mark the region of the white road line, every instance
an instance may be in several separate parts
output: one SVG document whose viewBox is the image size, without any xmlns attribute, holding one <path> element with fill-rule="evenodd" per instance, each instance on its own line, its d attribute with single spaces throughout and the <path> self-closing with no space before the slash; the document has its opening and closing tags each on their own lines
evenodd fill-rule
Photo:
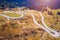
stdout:
<svg viewBox="0 0 60 40">
<path fill-rule="evenodd" d="M 38 25 L 38 26 L 46 31 L 51 35 L 55 37 L 59 37 L 60 35 L 60 33 L 56 32 L 58 31 L 53 30 L 46 25 L 44 21 L 44 18 L 41 12 L 39 12 L 39 13 L 42 18 L 42 22 L 44 26 L 40 25 L 36 20 L 33 14 L 31 14 L 32 17 L 35 24 Z M 24 16 L 25 15 L 19 12 L 18 14 L 23 15 L 19 17 L 14 17 L 14 18 L 7 16 L 3 14 L 0 14 L 0 15 L 6 17 L 9 21 L 9 18 L 13 19 L 17 19 L 20 18 Z"/>
<path fill-rule="evenodd" d="M 41 12 L 40 14 L 42 18 L 42 22 L 44 26 L 41 25 L 36 20 L 33 14 L 30 15 L 31 15 L 35 24 L 38 25 L 40 28 L 44 29 L 46 31 L 51 35 L 55 37 L 59 37 L 60 36 L 60 33 L 58 33 L 57 31 L 52 30 L 52 29 L 48 28 L 48 26 L 44 23 L 44 18 Z M 44 27 L 45 26 L 45 27 Z M 53 34 L 54 33 L 54 34 Z"/>
<path fill-rule="evenodd" d="M 10 20 L 8 16 L 1 14 L 0 15 L 0 16 L 4 16 L 5 17 L 9 20 Z"/>
<path fill-rule="evenodd" d="M 59 37 L 60 36 L 60 33 L 55 30 L 52 29 L 47 26 L 46 23 L 44 22 L 44 18 L 41 12 L 39 13 L 42 18 L 42 22 L 46 29 L 47 28 L 49 31 L 52 31 L 50 32 L 51 35 L 55 37 Z M 51 32 L 53 32 L 52 34 Z M 54 33 L 54 34 L 53 33 Z"/>
<path fill-rule="evenodd" d="M 15 12 L 20 15 L 22 16 L 12 18 L 12 17 L 4 15 L 5 14 L 0 14 L 0 16 L 4 16 L 5 17 L 9 20 L 10 18 L 13 19 L 18 19 L 23 17 L 25 15 L 22 13 Z M 6 12 L 5 11 L 5 13 L 6 13 Z"/>
</svg>

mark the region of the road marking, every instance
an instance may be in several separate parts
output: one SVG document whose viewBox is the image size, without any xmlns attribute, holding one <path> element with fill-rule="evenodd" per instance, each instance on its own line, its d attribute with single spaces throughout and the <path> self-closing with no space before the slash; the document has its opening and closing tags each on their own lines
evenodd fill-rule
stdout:
<svg viewBox="0 0 60 40">
<path fill-rule="evenodd" d="M 0 16 L 4 16 L 5 17 L 9 20 L 11 19 L 9 18 L 14 19 L 18 19 L 23 17 L 24 15 L 24 13 L 20 12 L 14 12 L 16 13 L 21 15 L 22 16 L 12 18 L 12 17 L 7 16 L 3 14 L 0 14 Z M 8 12 L 10 12 L 9 10 Z M 5 13 L 7 13 L 6 11 Z M 12 12 L 11 11 L 11 13 L 12 13 Z"/>
<path fill-rule="evenodd" d="M 59 37 L 60 35 L 60 33 L 54 30 L 53 30 L 46 25 L 44 21 L 44 18 L 41 12 L 39 12 L 39 13 L 42 18 L 42 22 L 44 26 L 40 25 L 36 20 L 33 14 L 31 14 L 32 17 L 35 24 L 39 26 L 39 27 L 43 29 L 51 35 L 55 37 Z"/>
</svg>

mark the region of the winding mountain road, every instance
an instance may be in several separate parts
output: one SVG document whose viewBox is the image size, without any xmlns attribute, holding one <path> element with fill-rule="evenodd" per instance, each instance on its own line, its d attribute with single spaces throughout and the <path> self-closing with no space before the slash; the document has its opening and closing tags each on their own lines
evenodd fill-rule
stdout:
<svg viewBox="0 0 60 40">
<path fill-rule="evenodd" d="M 42 22 L 44 26 L 40 25 L 36 20 L 34 15 L 33 14 L 29 14 L 32 16 L 34 23 L 38 26 L 40 27 L 38 28 L 41 28 L 47 32 L 51 35 L 55 37 L 59 37 L 60 35 L 60 33 L 55 30 L 52 29 L 48 27 L 44 21 L 44 18 L 42 13 L 38 11 L 40 15 L 42 18 Z M 16 19 L 21 18 L 25 15 L 19 12 L 17 12 L 15 13 L 22 15 L 19 17 L 13 17 L 15 18 L 10 17 L 3 14 L 0 14 L 0 16 L 4 16 L 5 17 L 9 20 L 11 19 L 9 18 L 14 19 Z"/>
<path fill-rule="evenodd" d="M 0 14 L 0 16 L 3 16 L 7 18 L 8 20 L 13 19 L 18 19 L 23 17 L 24 16 L 22 12 L 15 12 L 16 15 L 16 13 L 22 16 L 17 17 L 13 17 L 13 18 L 4 14 Z M 13 13 L 10 11 L 5 11 L 2 13 Z"/>
<path fill-rule="evenodd" d="M 32 17 L 35 24 L 39 26 L 39 27 L 43 29 L 51 35 L 55 37 L 59 37 L 60 35 L 60 33 L 55 30 L 52 29 L 47 26 L 44 21 L 44 18 L 41 12 L 39 12 L 39 13 L 42 18 L 42 22 L 44 26 L 40 25 L 36 20 L 33 14 L 31 14 Z"/>
</svg>

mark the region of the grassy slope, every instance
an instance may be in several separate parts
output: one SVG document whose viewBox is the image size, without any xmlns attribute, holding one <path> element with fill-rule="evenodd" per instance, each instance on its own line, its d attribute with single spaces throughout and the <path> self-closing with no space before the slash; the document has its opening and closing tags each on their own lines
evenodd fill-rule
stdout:
<svg viewBox="0 0 60 40">
<path fill-rule="evenodd" d="M 7 21 L 7 19 L 1 16 L 0 17 L 0 34 L 1 34 L 0 36 L 4 37 L 3 40 L 6 38 L 9 38 L 11 40 L 11 39 L 14 40 L 18 40 L 19 38 L 23 40 L 27 39 L 28 40 L 60 40 L 60 36 L 59 38 L 55 38 L 50 35 L 47 33 L 41 30 L 37 29 L 35 29 L 35 25 L 36 26 L 32 20 L 31 16 L 29 15 L 24 15 L 26 16 L 22 18 L 24 19 L 15 20 L 11 20 Z M 60 30 L 60 26 L 59 28 L 60 24 L 60 15 L 57 14 L 57 11 L 60 11 L 60 10 L 52 10 L 51 13 L 52 11 L 52 15 L 50 15 L 49 16 L 48 11 L 44 11 L 43 14 L 44 15 L 46 24 L 50 27 L 57 30 Z M 37 13 L 39 12 L 33 11 L 30 10 L 29 12 L 25 10 L 26 13 L 30 13 L 34 14 L 38 22 L 38 23 L 42 24 L 41 22 L 41 18 L 40 15 L 39 17 Z M 20 37 L 14 37 L 17 35 L 22 36 Z M 28 28 L 26 29 L 21 29 L 24 27 Z M 31 29 L 29 28 L 33 28 L 33 30 Z M 11 36 L 13 38 L 10 38 Z M 4 35 L 6 36 L 1 36 Z M 58 19 L 58 23 L 57 21 Z M 50 12 L 50 11 L 49 10 L 49 12 Z M 10 15 L 10 14 L 9 13 L 9 15 Z M 39 19 L 40 19 L 40 20 L 39 21 Z M 19 24 L 19 22 L 20 22 L 20 23 Z M 37 25 L 37 27 L 38 27 L 38 26 Z M 26 34 L 28 35 L 25 35 Z"/>
</svg>

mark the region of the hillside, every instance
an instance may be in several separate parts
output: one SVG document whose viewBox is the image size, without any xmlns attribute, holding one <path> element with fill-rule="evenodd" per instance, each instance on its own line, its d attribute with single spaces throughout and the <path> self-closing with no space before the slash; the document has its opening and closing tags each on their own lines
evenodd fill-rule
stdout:
<svg viewBox="0 0 60 40">
<path fill-rule="evenodd" d="M 41 19 L 41 16 L 39 15 L 39 12 L 35 10 L 30 10 L 30 9 L 22 9 L 22 10 L 18 10 L 18 9 L 16 9 L 14 10 L 14 9 L 12 9 L 10 10 L 12 12 L 11 10 L 13 10 L 14 12 L 22 12 L 22 11 L 25 13 L 24 16 L 22 18 L 18 19 L 17 20 L 11 19 L 11 18 L 9 20 L 7 18 L 0 15 L 0 40 L 60 40 L 60 37 L 56 37 L 56 38 L 50 35 L 49 33 L 45 31 L 44 29 L 40 28 L 34 22 L 31 15 L 30 14 L 33 14 L 35 17 L 37 22 L 38 22 L 39 24 L 44 25 L 42 24 L 42 21 L 41 21 L 42 19 Z M 44 20 L 48 27 L 52 29 L 55 29 L 56 31 L 60 32 L 60 9 L 57 9 L 55 10 L 48 8 L 46 10 L 42 11 L 42 13 L 45 19 Z M 5 14 L 3 12 L 7 10 L 0 10 L 0 14 Z M 16 16 L 16 14 L 14 14 L 12 15 L 12 13 L 7 15 L 13 16 L 15 15 Z M 9 11 L 9 10 L 8 10 Z M 41 12 L 41 11 L 40 11 Z"/>
</svg>

